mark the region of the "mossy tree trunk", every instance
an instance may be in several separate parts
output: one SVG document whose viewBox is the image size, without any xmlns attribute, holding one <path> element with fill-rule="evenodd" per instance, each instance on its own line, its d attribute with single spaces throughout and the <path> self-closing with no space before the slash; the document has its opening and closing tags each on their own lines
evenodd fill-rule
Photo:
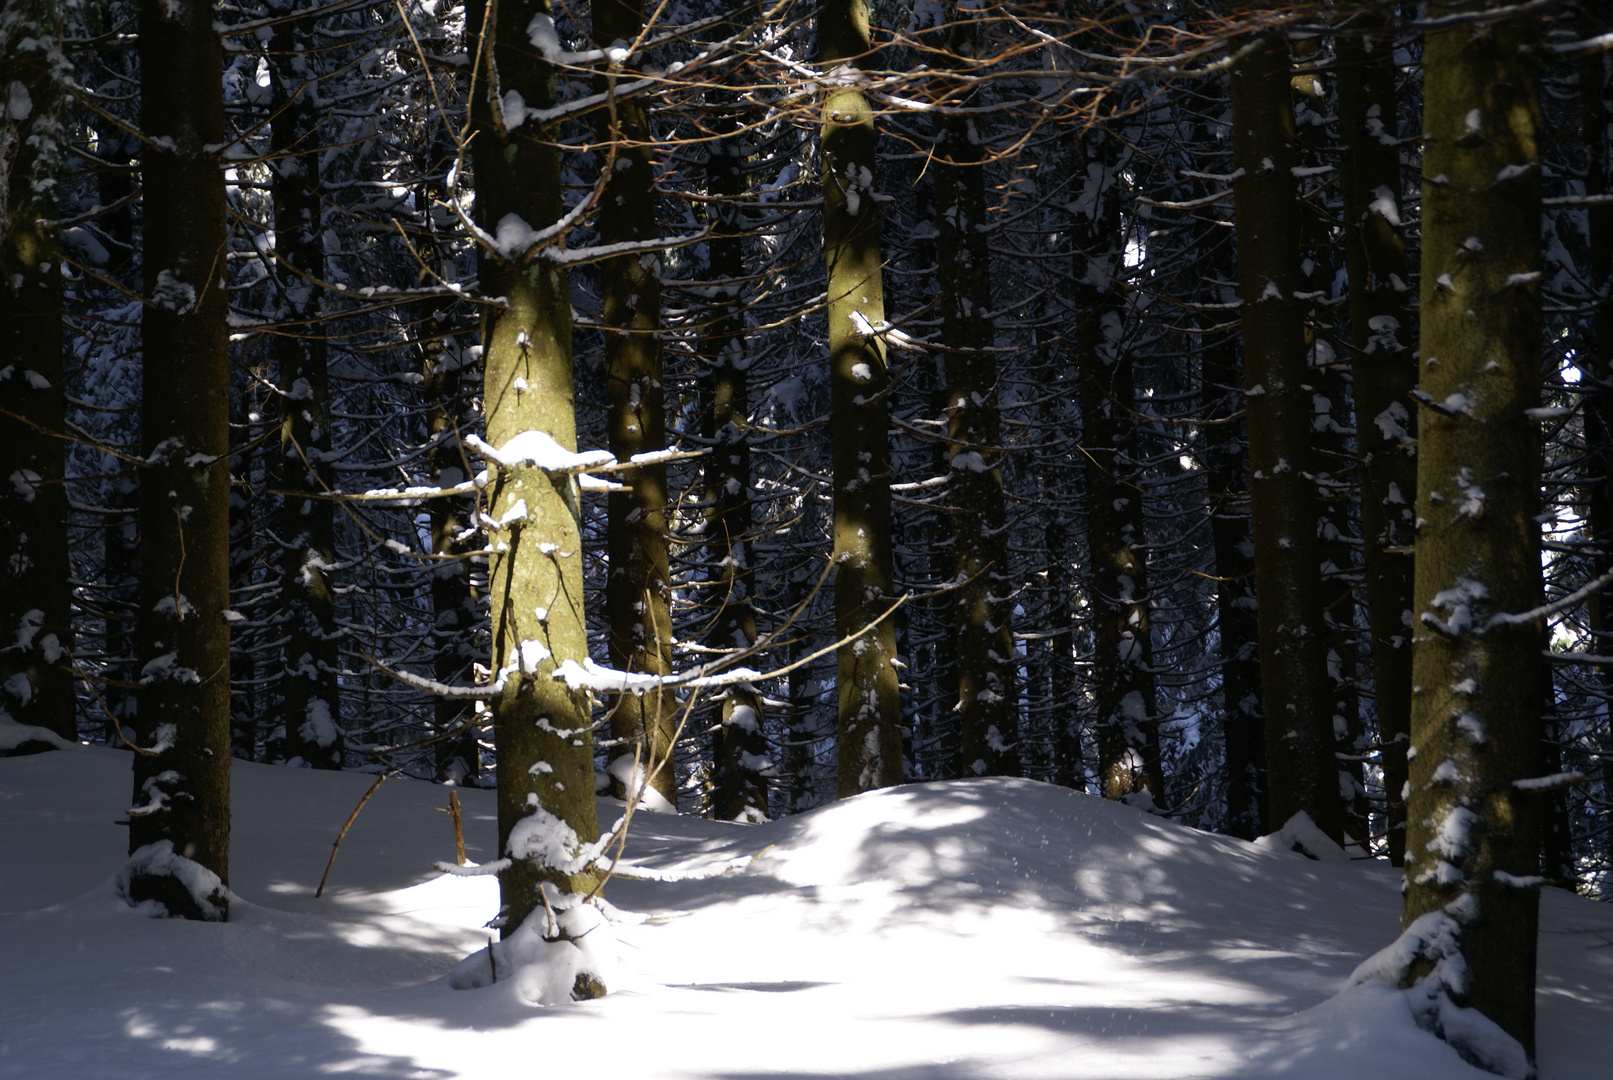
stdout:
<svg viewBox="0 0 1613 1080">
<path fill-rule="evenodd" d="M 229 457 L 225 194 L 219 154 L 225 143 L 221 44 L 213 25 L 213 6 L 203 0 L 143 0 L 139 14 L 143 191 L 143 312 L 141 530 L 138 642 L 140 692 L 133 736 L 143 749 L 134 759 L 135 806 L 130 812 L 130 852 L 164 840 L 227 883 L 230 825 L 230 634 L 223 613 L 228 604 Z M 173 877 L 136 877 L 130 897 L 159 899 L 175 914 L 202 918 L 205 913 Z"/>
<path fill-rule="evenodd" d="M 870 331 L 884 321 L 879 214 L 875 199 L 875 111 L 862 89 L 862 66 L 871 50 L 867 0 L 830 0 L 819 10 L 819 63 L 826 72 L 822 121 L 822 181 L 830 361 L 836 637 L 848 639 L 837 651 L 839 738 L 838 790 L 842 797 L 903 780 L 895 622 L 880 618 L 892 602 L 893 582 L 888 415 L 889 374 L 884 341 Z"/>
<path fill-rule="evenodd" d="M 589 693 L 572 690 L 552 677 L 558 664 L 587 658 L 578 480 L 525 463 L 497 466 L 488 491 L 491 518 L 510 523 L 489 533 L 493 671 L 504 690 L 490 702 L 498 761 L 499 849 L 513 861 L 499 876 L 506 938 L 543 904 L 540 887 L 571 895 L 590 891 L 597 878 L 579 855 L 597 836 Z M 548 0 L 503 0 L 495 6 L 477 1 L 468 8 L 468 27 L 488 37 L 481 45 L 482 67 L 471 103 L 478 225 L 507 242 L 480 250 L 479 275 L 483 295 L 505 300 L 485 303 L 482 330 L 487 441 L 497 448 L 526 432 L 542 432 L 568 452 L 577 447 L 568 284 L 563 268 L 516 240 L 561 218 L 561 192 L 557 132 L 531 121 L 512 127 L 503 107 L 514 92 L 533 110 L 556 104 L 555 69 L 532 48 L 526 28 L 537 18 L 551 18 Z"/>
<path fill-rule="evenodd" d="M 1234 185 L 1249 443 L 1252 524 L 1267 751 L 1270 823 L 1275 828 L 1303 810 L 1326 835 L 1341 840 L 1343 821 L 1328 695 L 1315 488 L 1310 478 L 1312 400 L 1303 313 L 1299 299 L 1301 219 L 1293 168 L 1298 165 L 1287 46 L 1274 37 L 1238 60 L 1231 77 L 1234 162 L 1239 176 Z"/>
<path fill-rule="evenodd" d="M 273 340 L 278 366 L 280 415 L 276 481 L 282 492 L 278 532 L 283 626 L 280 681 L 283 757 L 315 768 L 340 769 L 344 745 L 339 727 L 338 638 L 333 573 L 336 565 L 334 503 L 322 497 L 331 490 L 328 347 L 319 311 L 320 287 L 308 278 L 323 278 L 318 81 L 313 77 L 319 63 L 313 13 L 277 23 L 268 47 L 271 82 L 271 144 L 278 315 L 284 326 Z"/>
<path fill-rule="evenodd" d="M 69 664 L 71 591 L 68 552 L 62 304 L 62 279 L 53 185 L 45 182 L 58 166 L 58 94 L 51 65 L 64 61 L 52 44 L 59 38 L 61 14 L 52 0 L 30 0 L 11 7 L 0 30 L 0 84 L 9 88 L 7 106 L 0 115 L 0 333 L 0 601 L 0 716 L 49 730 L 70 741 L 77 738 L 73 682 Z"/>
<path fill-rule="evenodd" d="M 611 661 L 614 667 L 640 674 L 665 675 L 673 670 L 665 465 L 635 468 L 619 479 L 630 490 L 608 496 L 609 583 L 606 599 Z M 637 252 L 608 257 L 599 264 L 605 355 L 608 445 L 619 461 L 665 448 L 665 413 L 660 328 L 660 263 L 655 253 Z M 599 240 L 606 245 L 648 241 L 657 234 L 653 136 L 645 106 L 638 98 L 613 98 L 597 115 L 602 159 L 612 167 L 599 204 Z M 634 760 L 653 788 L 670 803 L 676 803 L 676 776 L 671 762 L 678 705 L 673 692 L 653 691 L 615 695 L 610 704 L 613 795 L 627 796 Z M 598 47 L 631 47 L 644 31 L 642 0 L 595 0 L 592 31 Z M 600 78 L 600 91 L 610 93 L 633 73 L 613 63 Z"/>
<path fill-rule="evenodd" d="M 1519 790 L 1514 782 L 1538 775 L 1541 762 L 1541 623 L 1496 617 L 1528 611 L 1541 601 L 1539 508 L 1540 434 L 1527 410 L 1538 404 L 1542 323 L 1540 294 L 1541 122 L 1536 20 L 1524 17 L 1490 23 L 1460 22 L 1428 32 L 1426 50 L 1420 360 L 1425 408 L 1419 429 L 1410 764 L 1404 922 L 1442 911 L 1465 961 L 1465 978 L 1443 980 L 1452 1002 L 1477 1009 L 1533 1052 L 1539 853 L 1537 796 Z M 1471 10 L 1471 5 L 1432 4 L 1431 16 Z M 1427 976 L 1435 958 L 1427 957 L 1411 974 Z M 1451 970 L 1441 961 L 1433 979 Z"/>
<path fill-rule="evenodd" d="M 1416 414 L 1409 395 L 1417 380 L 1411 343 L 1415 337 L 1405 240 L 1401 232 L 1401 178 L 1392 36 L 1384 20 L 1369 31 L 1339 38 L 1338 81 L 1346 253 L 1357 459 L 1368 618 L 1385 795 L 1387 840 L 1391 864 L 1404 863 L 1406 816 L 1404 793 L 1411 693 L 1412 523 L 1416 492 Z"/>
</svg>

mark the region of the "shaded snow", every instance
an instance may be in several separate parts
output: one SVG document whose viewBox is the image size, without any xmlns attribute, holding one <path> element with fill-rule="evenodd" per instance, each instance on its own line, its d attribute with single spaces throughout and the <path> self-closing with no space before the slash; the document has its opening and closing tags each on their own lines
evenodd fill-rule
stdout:
<svg viewBox="0 0 1613 1080">
<path fill-rule="evenodd" d="M 487 945 L 498 892 L 494 877 L 437 875 L 430 864 L 453 855 L 443 789 L 398 778 L 381 786 L 347 835 L 322 901 L 311 897 L 337 830 L 373 778 L 236 763 L 230 923 L 204 925 L 144 918 L 116 898 L 111 877 L 125 857 L 126 832 L 112 824 L 130 801 L 128 754 L 93 747 L 0 762 L 0 1077 L 59 1080 L 153 1076 L 254 1080 L 339 1073 L 388 1078 L 502 1077 L 599 1068 L 672 1080 L 753 1077 L 954 1080 L 1258 1077 L 1474 1080 L 1483 1076 L 1414 1025 L 1404 995 L 1371 978 L 1346 991 L 1352 970 L 1398 937 L 1398 875 L 1378 863 L 1320 862 L 1182 828 L 1134 809 L 1028 781 L 991 779 L 877 791 L 795 818 L 750 827 L 663 814 L 635 816 L 624 862 L 664 880 L 612 880 L 605 894 L 618 909 L 652 916 L 643 924 L 613 923 L 623 961 L 604 1000 L 539 1008 L 523 1002 L 554 990 L 510 979 L 482 989 L 451 990 L 448 973 Z M 1613 910 L 1544 889 L 1539 1031 L 1543 1075 L 1561 1080 L 1605 1077 L 1613 1006 Z M 496 856 L 493 794 L 461 787 L 468 857 L 484 863 Z M 600 800 L 602 822 L 619 817 L 621 804 Z"/>
</svg>

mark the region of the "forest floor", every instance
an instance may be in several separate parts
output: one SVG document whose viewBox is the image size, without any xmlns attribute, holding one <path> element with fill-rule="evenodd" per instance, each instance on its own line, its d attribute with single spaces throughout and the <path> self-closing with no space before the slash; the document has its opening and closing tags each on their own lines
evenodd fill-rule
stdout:
<svg viewBox="0 0 1613 1080">
<path fill-rule="evenodd" d="M 626 857 L 647 880 L 612 880 L 605 895 L 621 911 L 651 918 L 616 924 L 623 960 L 606 999 L 544 1008 L 521 1002 L 516 979 L 478 990 L 450 990 L 446 973 L 485 944 L 498 897 L 494 878 L 441 876 L 430 867 L 454 851 L 444 788 L 398 779 L 383 784 L 345 838 L 323 900 L 313 896 L 336 833 L 373 778 L 235 763 L 231 921 L 212 925 L 146 918 L 117 900 L 111 878 L 123 858 L 130 758 L 110 749 L 84 748 L 0 761 L 0 1076 L 31 1080 L 153 1077 L 300 1078 L 331 1074 L 392 1078 L 571 1076 L 912 1080 L 1270 1077 L 1439 1080 L 1484 1077 L 1411 1023 L 1405 998 L 1377 982 L 1345 990 L 1352 968 L 1397 935 L 1398 874 L 1379 862 L 1322 862 L 1180 827 L 1132 808 L 1029 781 L 991 780 L 886 789 L 773 824 L 742 826 L 650 813 L 634 815 Z M 1538 1001 L 1541 1074 L 1554 1080 L 1613 1076 L 1613 906 L 1544 890 Z M 461 790 L 470 859 L 492 859 L 495 828 L 492 793 Z M 603 826 L 619 817 L 620 805 L 600 800 Z"/>
</svg>

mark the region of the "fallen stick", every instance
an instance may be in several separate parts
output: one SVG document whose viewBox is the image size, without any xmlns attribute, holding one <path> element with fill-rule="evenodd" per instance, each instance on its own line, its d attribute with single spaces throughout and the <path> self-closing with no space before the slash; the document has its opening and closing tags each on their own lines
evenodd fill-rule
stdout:
<svg viewBox="0 0 1613 1080">
<path fill-rule="evenodd" d="M 321 897 L 339 847 L 359 813 L 390 773 L 382 773 L 366 792 L 347 819 L 332 846 L 332 851 L 323 875 L 316 891 L 316 899 Z"/>
</svg>

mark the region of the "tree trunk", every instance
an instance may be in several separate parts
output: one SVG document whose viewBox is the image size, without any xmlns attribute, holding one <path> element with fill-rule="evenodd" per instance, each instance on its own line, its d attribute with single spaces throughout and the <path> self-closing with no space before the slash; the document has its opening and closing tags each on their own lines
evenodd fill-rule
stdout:
<svg viewBox="0 0 1613 1080">
<path fill-rule="evenodd" d="M 139 470 L 131 463 L 103 453 L 101 499 L 108 513 L 102 521 L 101 605 L 104 612 L 104 661 L 100 672 L 108 681 L 100 687 L 104 738 L 113 748 L 127 748 L 119 735 L 119 725 L 132 721 L 136 714 L 134 629 L 137 619 L 137 582 L 139 574 L 139 537 L 138 516 Z M 137 144 L 130 136 L 109 137 L 97 143 L 98 154 L 112 165 L 97 178 L 98 201 L 111 208 L 135 192 Z M 111 259 L 103 271 L 116 282 L 129 282 L 137 245 L 136 230 L 129 202 L 104 216 L 101 227 Z M 137 431 L 120 432 L 125 449 L 136 451 Z M 123 56 L 131 77 L 135 76 L 134 58 Z"/>
<path fill-rule="evenodd" d="M 666 466 L 636 468 L 618 479 L 631 490 L 608 496 L 609 586 L 606 590 L 611 662 L 617 669 L 660 676 L 672 672 L 669 560 L 666 513 Z M 609 450 L 620 460 L 666 448 L 660 328 L 659 259 L 653 254 L 637 252 L 604 259 L 600 264 Z M 611 169 L 600 203 L 598 223 L 602 245 L 647 241 L 657 234 L 652 135 L 648 115 L 639 99 L 613 99 L 599 114 L 601 154 Z M 627 797 L 635 763 L 657 793 L 675 806 L 677 785 L 672 760 L 677 703 L 673 692 L 652 691 L 616 695 L 609 705 L 614 746 L 610 768 L 613 795 Z M 631 46 L 643 31 L 641 0 L 596 0 L 593 9 L 594 37 L 599 47 Z M 600 89 L 607 93 L 632 73 L 614 64 L 601 79 Z"/>
<path fill-rule="evenodd" d="M 473 636 L 478 617 L 478 599 L 471 583 L 469 545 L 461 539 L 471 519 L 466 503 L 458 498 L 436 498 L 428 503 L 433 555 L 438 556 L 430 572 L 433 619 L 432 646 L 434 678 L 448 686 L 467 683 L 475 657 Z M 428 315 L 421 324 L 428 337 L 422 342 L 424 389 L 429 406 L 428 433 L 434 441 L 430 457 L 433 485 L 451 487 L 469 479 L 463 437 L 473 423 L 466 377 L 467 359 L 456 350 L 448 349 L 434 318 Z M 481 774 L 481 752 L 477 724 L 468 722 L 474 715 L 464 701 L 440 696 L 433 704 L 434 732 L 439 735 L 462 729 L 462 733 L 436 743 L 435 765 L 438 778 L 458 782 Z"/>
<path fill-rule="evenodd" d="M 1540 623 L 1494 620 L 1497 615 L 1528 611 L 1541 601 L 1539 510 L 1540 444 L 1537 424 L 1525 411 L 1538 403 L 1542 323 L 1539 291 L 1541 194 L 1539 72 L 1531 47 L 1539 23 L 1527 16 L 1486 26 L 1458 23 L 1427 35 L 1420 358 L 1422 391 L 1433 404 L 1423 415 L 1419 434 L 1413 680 L 1404 922 L 1438 912 L 1461 951 L 1466 977 L 1450 978 L 1451 963 L 1424 956 L 1411 975 L 1430 978 L 1452 1003 L 1477 1009 L 1533 1052 L 1539 842 L 1537 796 L 1520 791 L 1513 782 L 1538 775 L 1541 762 Z M 1472 7 L 1432 4 L 1431 17 Z M 1447 1028 L 1445 1036 L 1471 1057 L 1475 1051 Z"/>
<path fill-rule="evenodd" d="M 280 683 L 284 757 L 318 769 L 340 769 L 343 755 L 337 675 L 339 633 L 332 576 L 336 563 L 333 502 L 319 497 L 331 490 L 328 349 L 318 310 L 319 287 L 300 275 L 323 276 L 320 178 L 319 106 L 313 73 L 318 62 L 314 15 L 277 23 L 269 47 L 272 95 L 271 148 L 280 321 L 288 325 L 273 339 L 279 374 L 279 455 L 274 472 L 282 492 L 279 534 L 284 643 Z"/>
<path fill-rule="evenodd" d="M 874 199 L 875 141 L 874 110 L 861 89 L 863 64 L 871 48 L 866 0 L 829 0 L 819 14 L 819 64 L 828 72 L 822 118 L 822 182 L 830 362 L 836 629 L 837 639 L 853 638 L 837 650 L 839 741 L 838 790 L 842 797 L 901 782 L 903 775 L 894 621 L 880 618 L 892 603 L 893 583 L 887 396 L 889 382 L 884 341 L 871 332 L 884 318 L 878 208 Z"/>
<path fill-rule="evenodd" d="M 513 864 L 499 875 L 505 938 L 542 904 L 541 887 L 572 895 L 589 892 L 598 878 L 581 857 L 582 847 L 596 840 L 590 696 L 551 677 L 560 663 L 587 659 L 578 481 L 571 474 L 545 471 L 516 453 L 497 472 L 490 489 L 491 518 L 511 524 L 489 530 L 493 672 L 504 688 L 491 702 L 497 751 L 500 850 Z M 552 16 L 548 0 L 504 0 L 496 6 L 478 1 L 469 5 L 467 26 L 488 40 L 467 44 L 485 63 L 471 103 L 478 225 L 505 238 L 498 248 L 481 247 L 478 270 L 483 295 L 506 299 L 483 306 L 484 396 L 488 443 L 501 448 L 523 434 L 529 443 L 541 432 L 565 451 L 575 451 L 576 436 L 568 281 L 564 270 L 521 242 L 530 229 L 542 229 L 561 217 L 560 163 L 555 131 L 530 120 L 511 130 L 504 108 L 515 93 L 532 110 L 556 105 L 555 69 L 531 47 L 527 26 Z M 603 988 L 579 981 L 576 996 L 597 996 Z"/>
<path fill-rule="evenodd" d="M 1237 404 L 1235 400 L 1204 428 L 1205 456 L 1217 589 L 1217 624 L 1223 709 L 1223 737 L 1227 776 L 1227 833 L 1250 841 L 1261 834 L 1269 817 L 1256 595 L 1254 553 L 1246 495 L 1248 488 L 1248 461 L 1242 425 L 1232 420 Z M 1201 359 L 1206 401 L 1221 393 L 1235 399 L 1242 380 L 1237 338 L 1230 334 L 1215 334 L 1205 344 Z"/>
<path fill-rule="evenodd" d="M 989 313 L 992 301 L 990 252 L 982 229 L 986 222 L 984 158 L 976 119 L 952 115 L 943 120 L 937 147 L 936 210 L 945 370 L 945 413 L 949 443 L 947 491 L 952 536 L 953 634 L 957 671 L 956 717 L 961 731 L 958 775 L 1018 775 L 1020 767 L 1015 673 L 1018 661 L 1011 629 L 1012 595 L 1003 482 L 994 325 Z M 968 15 L 950 5 L 952 54 L 961 58 L 973 55 Z M 976 97 L 966 91 L 957 99 L 966 108 Z"/>
<path fill-rule="evenodd" d="M 1088 553 L 1090 559 L 1099 786 L 1105 798 L 1116 799 L 1145 791 L 1162 806 L 1165 796 L 1158 732 L 1141 490 L 1131 479 L 1132 462 L 1126 451 L 1135 441 L 1132 358 L 1123 352 L 1122 285 L 1117 278 L 1123 241 L 1118 202 L 1119 167 L 1107 142 L 1094 149 L 1090 137 L 1085 152 L 1074 155 L 1075 169 L 1095 191 L 1071 229 L 1077 249 L 1072 269 L 1077 307 L 1074 335 L 1079 370 L 1083 460 L 1086 481 Z"/>
<path fill-rule="evenodd" d="M 1271 39 L 1238 62 L 1231 75 L 1234 161 L 1240 175 L 1234 184 L 1251 474 L 1251 503 L 1271 818 L 1274 828 L 1303 810 L 1328 837 L 1342 839 L 1342 816 L 1327 689 L 1315 490 L 1310 479 L 1312 395 L 1307 368 L 1303 312 L 1294 294 L 1299 287 L 1300 211 L 1292 169 L 1297 165 L 1287 48 L 1281 39 Z"/>
<path fill-rule="evenodd" d="M 0 230 L 0 485 L 0 717 L 47 729 L 70 741 L 77 738 L 73 677 L 69 666 L 71 591 L 68 549 L 61 264 L 51 180 L 60 149 L 55 141 L 58 92 L 50 74 L 56 47 L 38 48 L 38 43 L 59 40 L 61 15 L 55 2 L 31 0 L 8 11 L 9 25 L 0 28 L 0 84 L 9 87 L 9 106 L 0 117 Z M 35 49 L 22 51 L 23 38 L 32 38 Z"/>
<path fill-rule="evenodd" d="M 1330 304 L 1338 269 L 1330 232 L 1334 223 L 1328 183 L 1314 184 L 1302 196 L 1300 282 L 1296 300 L 1303 298 L 1309 386 L 1312 392 L 1312 464 L 1317 495 L 1319 567 L 1321 578 L 1327 699 L 1345 838 L 1365 851 L 1369 837 L 1369 817 L 1363 757 L 1365 742 L 1361 716 L 1357 653 L 1356 546 L 1352 507 L 1357 490 L 1349 474 L 1354 447 L 1349 381 L 1332 332 L 1337 322 Z M 1331 167 L 1335 150 L 1327 132 L 1330 105 L 1324 78 L 1307 71 L 1291 78 L 1295 107 L 1296 140 L 1302 170 Z M 1312 38 L 1295 44 L 1295 58 L 1303 65 L 1320 59 L 1320 39 Z"/>
<path fill-rule="evenodd" d="M 143 398 L 138 657 L 141 667 L 136 740 L 146 751 L 135 755 L 130 852 L 165 841 L 227 884 L 230 824 L 230 634 L 223 613 L 228 604 L 229 461 L 225 195 L 219 153 L 225 144 L 220 41 L 213 27 L 213 6 L 203 0 L 142 0 L 139 22 L 142 98 L 144 221 Z M 168 874 L 137 874 L 128 889 L 131 900 L 158 899 L 176 916 L 223 918 L 228 901 L 219 893 L 211 909 Z"/>
<path fill-rule="evenodd" d="M 708 246 L 715 299 L 700 348 L 709 373 L 709 406 L 705 434 L 712 444 L 705 474 L 705 497 L 710 506 L 706 523 L 706 550 L 712 576 L 712 603 L 716 608 L 706 643 L 715 650 L 747 649 L 757 641 L 752 550 L 751 450 L 748 432 L 750 355 L 746 352 L 744 223 L 739 203 L 746 193 L 745 159 L 748 155 L 738 95 L 725 89 L 712 92 L 722 111 L 716 121 L 719 137 L 709 143 L 706 169 L 711 235 Z M 763 696 L 749 683 L 729 687 L 724 693 L 714 747 L 715 779 L 713 813 L 720 820 L 766 821 L 768 813 L 768 780 L 776 773 L 762 726 Z"/>
<path fill-rule="evenodd" d="M 1356 449 L 1369 626 L 1386 807 L 1386 829 L 1390 863 L 1404 865 L 1406 756 L 1411 698 L 1412 509 L 1416 498 L 1416 414 L 1409 397 L 1417 377 L 1410 342 L 1415 339 L 1414 316 L 1409 307 L 1408 265 L 1404 238 L 1399 231 L 1402 182 L 1395 119 L 1397 115 L 1392 36 L 1381 22 L 1374 32 L 1339 37 L 1338 94 L 1343 146 L 1342 164 L 1352 370 L 1356 417 Z"/>
<path fill-rule="evenodd" d="M 1591 479 L 1583 491 L 1593 570 L 1597 577 L 1613 568 L 1613 444 L 1613 205 L 1602 204 L 1586 208 L 1589 255 L 1586 271 L 1594 306 L 1577 365 L 1591 378 L 1582 380 L 1586 459 L 1581 469 Z M 1579 82 L 1587 166 L 1584 191 L 1593 195 L 1613 195 L 1613 114 L 1608 97 L 1613 93 L 1613 57 L 1606 52 L 1593 54 L 1581 60 Z M 1604 654 L 1613 648 L 1613 628 L 1607 595 L 1601 592 L 1587 600 L 1587 622 L 1592 642 L 1591 651 Z M 1607 30 L 1613 19 L 1606 12 L 1594 17 L 1583 8 L 1578 29 L 1588 37 Z M 1602 767 L 1602 798 L 1613 796 L 1613 763 L 1604 757 Z M 1613 869 L 1613 830 L 1603 829 L 1603 865 Z M 1597 667 L 1592 675 L 1605 698 L 1613 693 L 1613 682 Z M 1602 751 L 1613 751 L 1613 745 L 1603 744 Z M 1603 891 L 1613 891 L 1613 881 Z"/>
</svg>

